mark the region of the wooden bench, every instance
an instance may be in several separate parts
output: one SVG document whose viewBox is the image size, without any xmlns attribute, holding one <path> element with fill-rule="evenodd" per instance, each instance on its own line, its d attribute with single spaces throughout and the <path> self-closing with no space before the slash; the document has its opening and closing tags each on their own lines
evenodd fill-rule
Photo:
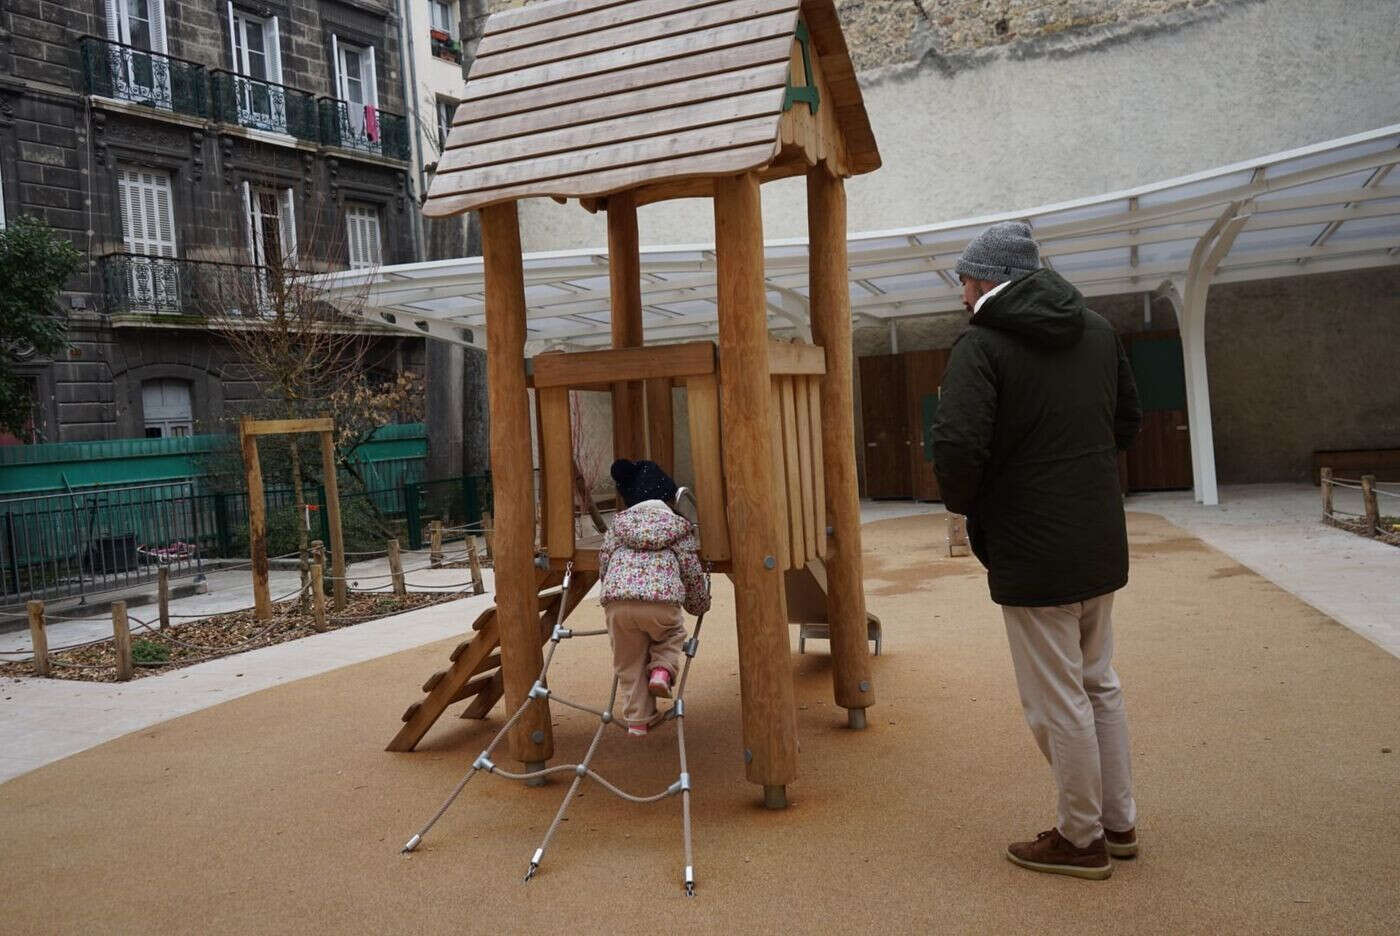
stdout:
<svg viewBox="0 0 1400 936">
<path fill-rule="evenodd" d="M 1376 449 L 1316 451 L 1312 455 L 1312 481 L 1314 485 L 1320 485 L 1320 469 L 1324 467 L 1331 468 L 1335 477 L 1355 479 L 1365 474 L 1373 475 L 1378 482 L 1400 482 L 1400 448 Z"/>
</svg>

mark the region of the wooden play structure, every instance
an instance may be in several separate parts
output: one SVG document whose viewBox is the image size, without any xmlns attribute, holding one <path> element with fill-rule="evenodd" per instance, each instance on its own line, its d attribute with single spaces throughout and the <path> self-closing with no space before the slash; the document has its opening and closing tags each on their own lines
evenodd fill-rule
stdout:
<svg viewBox="0 0 1400 936">
<path fill-rule="evenodd" d="M 763 786 L 768 805 L 783 805 L 798 762 L 787 592 L 818 596 L 816 613 L 829 628 L 835 698 L 857 728 L 874 699 L 862 578 L 852 399 L 851 313 L 847 271 L 844 177 L 877 169 L 880 160 L 831 0 L 615 3 L 610 0 L 556 0 L 491 15 L 424 210 L 434 218 L 479 210 L 483 234 L 497 602 L 445 671 L 430 678 L 390 749 L 409 750 L 450 703 L 475 696 L 468 714 L 482 715 L 503 692 L 509 710 L 534 699 L 509 736 L 511 755 L 535 770 L 554 755 L 548 699 L 530 697 L 558 601 L 576 602 L 596 580 L 596 541 L 575 539 L 576 490 L 570 447 L 569 389 L 606 390 L 612 394 L 615 456 L 652 459 L 672 468 L 671 391 L 685 389 L 703 560 L 734 579 L 743 713 L 743 752 L 747 779 Z M 524 350 L 529 315 L 516 201 L 536 196 L 572 199 L 607 215 L 613 349 L 538 355 L 528 373 Z M 716 233 L 718 341 L 644 348 L 637 214 L 639 206 L 674 198 L 712 198 Z M 812 344 L 773 342 L 768 336 L 760 184 L 799 175 L 807 177 Z M 543 475 L 537 538 L 528 389 L 537 391 Z M 561 591 L 562 569 L 574 568 L 568 596 Z"/>
</svg>

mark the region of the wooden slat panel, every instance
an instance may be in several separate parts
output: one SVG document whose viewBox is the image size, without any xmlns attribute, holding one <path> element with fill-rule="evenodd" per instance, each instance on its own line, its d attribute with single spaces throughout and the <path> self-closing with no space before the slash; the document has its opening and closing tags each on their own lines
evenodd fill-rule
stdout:
<svg viewBox="0 0 1400 936">
<path fill-rule="evenodd" d="M 693 8 L 712 5 L 723 0 L 631 0 L 608 8 L 587 12 L 581 12 L 543 24 L 497 31 L 495 16 L 487 20 L 485 35 L 477 49 L 476 60 L 498 55 L 511 50 L 585 34 L 620 24 L 634 22 Z"/>
<path fill-rule="evenodd" d="M 827 533 L 825 467 L 824 462 L 820 391 L 822 377 L 809 377 L 804 379 L 808 386 L 809 416 L 811 435 L 815 523 L 817 535 L 816 544 L 816 553 L 819 558 L 826 559 L 828 538 Z"/>
<path fill-rule="evenodd" d="M 451 172 L 441 172 L 434 178 L 433 191 L 438 196 L 477 191 L 529 183 L 546 189 L 552 179 L 600 174 L 606 170 L 665 160 L 672 160 L 699 153 L 749 146 L 776 140 L 777 115 L 764 116 L 619 144 L 605 144 L 554 156 Z"/>
<path fill-rule="evenodd" d="M 771 448 L 773 460 L 772 485 L 779 554 L 777 558 L 779 569 L 793 568 L 793 558 L 786 474 L 786 450 L 782 422 L 782 397 L 779 380 L 775 378 L 770 381 L 770 397 L 768 403 L 771 431 Z"/>
<path fill-rule="evenodd" d="M 786 375 L 825 374 L 825 351 L 820 347 L 807 343 L 772 340 L 769 344 L 769 358 L 770 372 L 773 376 Z"/>
<path fill-rule="evenodd" d="M 540 388 L 559 387 L 581 388 L 588 387 L 605 387 L 619 381 L 645 380 L 666 377 L 688 377 L 715 373 L 715 345 L 707 340 L 675 345 L 580 352 L 545 352 L 533 358 L 535 385 Z"/>
<path fill-rule="evenodd" d="M 449 150 L 441 158 L 437 172 L 443 174 L 504 162 L 536 159 L 597 146 L 603 140 L 611 148 L 627 142 L 766 116 L 770 117 L 775 128 L 783 98 L 782 86 L 746 94 L 592 123 Z"/>
<path fill-rule="evenodd" d="M 560 387 L 550 387 L 536 390 L 540 413 L 541 435 L 540 448 L 544 474 L 543 487 L 547 495 L 545 503 L 546 515 L 544 523 L 550 557 L 566 558 L 574 553 L 575 545 L 573 465 L 571 424 L 568 389 Z"/>
<path fill-rule="evenodd" d="M 633 68 L 783 35 L 792 35 L 795 27 L 795 14 L 790 11 L 731 24 L 700 32 L 642 42 L 631 47 L 606 51 L 541 65 L 510 73 L 468 80 L 463 99 L 473 100 L 561 82 L 569 82 L 603 73 L 621 73 Z M 627 86 L 626 74 L 615 74 L 613 87 Z"/>
<path fill-rule="evenodd" d="M 638 88 L 630 88 L 607 96 L 578 101 L 566 107 L 552 107 L 472 121 L 464 117 L 454 122 L 471 129 L 447 145 L 446 154 L 478 148 L 488 143 L 526 135 L 534 135 L 612 119 L 644 114 L 657 115 L 701 102 L 784 88 L 784 73 L 770 63 L 700 78 Z M 464 104 L 458 108 L 458 115 L 476 105 Z M 774 104 L 775 115 L 780 104 Z"/>
<path fill-rule="evenodd" d="M 775 144 L 766 143 L 757 145 L 627 167 L 595 174 L 591 173 L 542 183 L 531 183 L 467 194 L 432 197 L 424 206 L 423 211 L 427 217 L 444 217 L 483 207 L 534 196 L 566 198 L 598 197 L 633 188 L 651 181 L 736 174 L 763 167 L 775 156 Z"/>
<path fill-rule="evenodd" d="M 737 83 L 748 69 L 762 69 L 773 76 L 770 80 L 780 85 L 786 81 L 786 65 L 792 40 L 790 36 L 782 35 L 717 51 L 705 52 L 629 70 L 622 81 L 616 74 L 607 74 L 465 102 L 459 105 L 454 115 L 454 130 L 448 142 L 448 148 L 472 145 L 475 133 L 463 133 L 459 127 L 512 116 L 527 117 L 533 115 L 544 126 L 551 120 L 567 121 L 572 109 L 551 115 L 547 110 L 572 104 L 587 108 L 595 102 L 649 89 L 665 88 L 667 93 L 675 93 L 678 101 L 683 100 L 680 85 L 708 79 L 721 83 L 732 78 Z M 721 87 L 710 86 L 702 97 L 714 97 L 729 93 Z"/>
<path fill-rule="evenodd" d="M 574 16 L 613 7 L 625 6 L 631 0 L 557 0 L 552 3 L 536 3 L 496 12 L 489 17 L 486 27 L 487 33 L 496 34 L 549 22 L 567 19 Z"/>
<path fill-rule="evenodd" d="M 471 78 L 479 80 L 492 76 L 523 72 L 533 67 L 611 52 L 621 52 L 655 40 L 686 35 L 699 31 L 713 32 L 727 25 L 785 12 L 795 23 L 797 0 L 727 0 L 720 3 L 686 10 L 663 16 L 597 29 L 584 36 L 560 36 L 554 40 L 484 57 L 478 56 L 471 69 Z"/>
<path fill-rule="evenodd" d="M 797 451 L 806 562 L 816 557 L 817 533 L 815 518 L 815 494 L 813 468 L 813 453 L 810 420 L 810 402 L 808 396 L 809 385 L 806 377 L 798 376 L 790 379 L 795 400 L 795 417 L 797 440 Z"/>
<path fill-rule="evenodd" d="M 793 568 L 803 565 L 807 562 L 806 532 L 801 479 L 799 439 L 797 425 L 794 378 L 789 376 L 777 379 L 781 395 L 785 467 L 784 478 L 788 508 L 789 530 Z"/>
<path fill-rule="evenodd" d="M 685 382 L 695 494 L 699 509 L 701 557 L 709 561 L 721 561 L 730 559 L 730 540 L 724 492 L 717 381 L 714 374 L 688 377 Z"/>
</svg>

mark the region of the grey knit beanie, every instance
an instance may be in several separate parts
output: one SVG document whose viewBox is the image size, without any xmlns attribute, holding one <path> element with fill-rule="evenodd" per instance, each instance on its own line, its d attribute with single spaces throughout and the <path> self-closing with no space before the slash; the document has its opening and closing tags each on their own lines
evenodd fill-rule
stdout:
<svg viewBox="0 0 1400 936">
<path fill-rule="evenodd" d="M 1040 267 L 1038 246 L 1033 239 L 1030 226 L 1023 222 L 1011 221 L 994 224 L 970 242 L 957 261 L 955 270 L 957 274 L 997 283 L 1009 281 L 1036 270 Z"/>
</svg>

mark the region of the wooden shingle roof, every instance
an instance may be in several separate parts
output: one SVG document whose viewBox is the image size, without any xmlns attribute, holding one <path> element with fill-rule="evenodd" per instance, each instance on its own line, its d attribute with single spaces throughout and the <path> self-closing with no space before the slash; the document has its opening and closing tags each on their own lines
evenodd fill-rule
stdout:
<svg viewBox="0 0 1400 936">
<path fill-rule="evenodd" d="M 805 171 L 805 164 L 824 158 L 843 176 L 875 170 L 880 159 L 832 0 L 555 0 L 490 15 L 423 212 L 440 217 L 528 196 L 595 199 L 620 191 L 753 170 L 775 177 Z M 805 87 L 808 73 L 817 89 L 816 107 L 790 100 L 788 86 Z"/>
</svg>

